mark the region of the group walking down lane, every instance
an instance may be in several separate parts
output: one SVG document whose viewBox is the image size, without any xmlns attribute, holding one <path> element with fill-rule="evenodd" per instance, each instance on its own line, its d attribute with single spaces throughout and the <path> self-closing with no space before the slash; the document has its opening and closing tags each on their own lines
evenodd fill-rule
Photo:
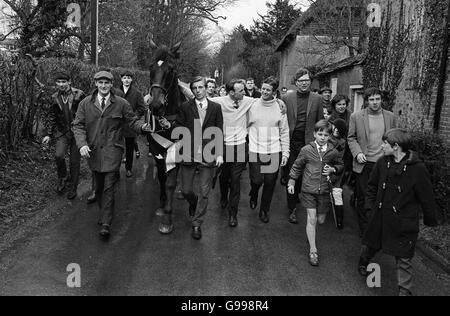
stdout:
<svg viewBox="0 0 450 316">
<path fill-rule="evenodd" d="M 413 262 L 419 209 L 426 213 L 425 225 L 436 226 L 436 205 L 431 191 L 425 200 L 422 195 L 413 196 L 420 181 L 428 181 L 429 176 L 415 154 L 409 151 L 411 140 L 407 131 L 396 129 L 396 116 L 382 108 L 382 92 L 374 87 L 365 91 L 366 108 L 356 113 L 350 112 L 348 96 L 335 94 L 328 86 L 321 89 L 321 95 L 311 91 L 312 76 L 308 70 L 300 68 L 294 76 L 295 90 L 279 92 L 279 81 L 274 77 L 265 78 L 259 90 L 253 78 L 232 80 L 218 90 L 215 81 L 201 76 L 193 79 L 189 86 L 191 99 L 176 107 L 175 101 L 171 101 L 166 86 L 173 88 L 177 96 L 181 96 L 176 77 L 166 75 L 173 70 L 167 61 L 170 56 L 168 48 L 162 48 L 152 68 L 151 95 L 146 107 L 142 94 L 132 85 L 133 73 L 127 70 L 121 73 L 121 90 L 113 88 L 113 75 L 107 71 L 100 71 L 94 77 L 96 89 L 82 101 L 83 94 L 70 86 L 70 76 L 56 74 L 55 79 L 61 89 L 55 95 L 45 143 L 49 143 L 57 129 L 64 138 L 66 147 L 58 146 L 57 157 L 59 181 L 56 188 L 62 190 L 65 175 L 61 155 L 71 145 L 80 151 L 71 150 L 71 190 L 68 197 L 73 200 L 79 171 L 77 155 L 86 159 L 94 177 L 95 194 L 100 214 L 98 221 L 103 241 L 113 241 L 118 230 L 112 226 L 115 218 L 121 214 L 120 201 L 127 198 L 118 188 L 125 185 L 128 196 L 136 186 L 133 179 L 143 177 L 133 160 L 135 151 L 140 154 L 136 139 L 137 135 L 147 135 L 151 149 L 159 148 L 143 162 L 157 166 L 160 198 L 146 205 L 147 213 L 159 223 L 158 232 L 168 237 L 157 242 L 161 245 L 170 239 L 179 240 L 176 225 L 183 231 L 186 225 L 191 226 L 191 239 L 200 245 L 230 234 L 240 236 L 246 231 L 266 236 L 258 242 L 265 244 L 277 234 L 272 226 L 300 234 L 307 243 L 287 251 L 308 264 L 313 271 L 344 259 L 335 255 L 324 237 L 334 239 L 351 238 L 353 246 L 349 250 L 346 243 L 339 244 L 337 249 L 351 251 L 349 273 L 366 277 L 368 266 L 380 249 L 396 257 L 398 295 L 413 295 Z M 405 220 L 390 220 L 386 205 L 398 216 L 410 219 L 410 228 L 405 232 Z M 401 194 L 409 192 L 400 203 L 389 193 L 391 186 Z M 185 201 L 175 201 L 174 194 L 178 183 Z M 120 182 L 120 171 L 124 154 L 126 182 Z M 406 246 L 400 250 L 391 250 L 397 239 Z M 154 188 L 147 180 L 144 189 L 148 192 Z M 404 204 L 415 211 L 410 214 L 403 211 Z M 268 255 L 263 245 L 259 253 L 254 256 Z M 411 186 L 403 187 L 404 180 L 409 178 Z M 383 161 L 387 161 L 387 171 L 383 170 Z M 381 181 L 379 172 L 387 173 Z M 303 229 L 289 224 L 302 224 Z M 221 188 L 215 190 L 217 179 Z M 159 125 L 162 133 L 154 132 Z M 288 238 L 293 245 L 299 242 Z M 403 176 L 395 181 L 396 174 Z M 165 83 L 164 78 L 173 80 Z"/>
</svg>

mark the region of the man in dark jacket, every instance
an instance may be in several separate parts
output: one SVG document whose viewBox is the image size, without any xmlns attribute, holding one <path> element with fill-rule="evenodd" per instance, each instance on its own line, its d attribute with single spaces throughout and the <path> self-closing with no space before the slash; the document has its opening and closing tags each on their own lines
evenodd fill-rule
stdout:
<svg viewBox="0 0 450 316">
<path fill-rule="evenodd" d="M 81 90 L 71 87 L 71 80 L 69 75 L 64 72 L 57 72 L 54 77 L 58 91 L 52 95 L 52 103 L 46 112 L 45 123 L 47 134 L 43 140 L 43 144 L 47 145 L 53 139 L 56 143 L 56 161 L 58 177 L 58 182 L 56 190 L 61 195 L 66 185 L 67 175 L 65 156 L 69 149 L 70 155 L 70 183 L 67 198 L 71 200 L 76 199 L 80 170 L 80 155 L 75 140 L 74 136 L 71 130 L 71 126 L 79 105 L 85 96 Z"/>
<path fill-rule="evenodd" d="M 224 163 L 223 154 L 223 120 L 222 109 L 220 105 L 207 99 L 206 94 L 206 80 L 202 77 L 196 77 L 191 84 L 191 91 L 195 94 L 195 99 L 183 104 L 177 117 L 176 126 L 186 128 L 190 136 L 187 140 L 183 138 L 183 151 L 190 150 L 190 155 L 183 156 L 180 170 L 181 174 L 183 195 L 189 204 L 189 213 L 191 217 L 193 226 L 192 237 L 197 240 L 202 238 L 201 226 L 204 221 L 208 206 L 208 196 L 212 186 L 212 181 L 214 176 L 215 168 L 220 166 Z M 200 196 L 195 195 L 193 187 L 196 170 L 198 170 L 199 182 L 199 190 Z M 213 152 L 208 152 L 207 146 L 211 146 L 210 142 L 216 142 Z M 214 133 L 214 135 L 206 135 L 209 133 Z"/>
<path fill-rule="evenodd" d="M 260 99 L 261 98 L 261 94 L 260 92 L 256 90 L 255 80 L 252 78 L 248 78 L 246 81 L 245 90 L 246 96 L 249 97 L 256 99 Z"/>
<path fill-rule="evenodd" d="M 362 241 L 363 247 L 359 265 L 360 275 L 367 276 L 367 267 L 370 261 L 379 250 L 396 258 L 399 292 L 400 296 L 412 296 L 412 259 L 414 255 L 419 232 L 419 212 L 422 211 L 424 215 L 424 224 L 428 226 L 437 226 L 436 211 L 437 207 L 435 202 L 432 185 L 429 174 L 423 162 L 419 160 L 417 154 L 409 150 L 412 142 L 411 136 L 407 131 L 399 129 L 392 129 L 383 136 L 383 150 L 384 156 L 376 163 L 368 184 L 367 192 L 366 207 L 372 210 L 374 214 Z"/>
<path fill-rule="evenodd" d="M 290 132 L 290 149 L 291 153 L 288 163 L 283 172 L 284 183 L 287 181 L 289 172 L 294 164 L 302 148 L 314 140 L 315 124 L 324 118 L 322 104 L 322 97 L 315 93 L 311 92 L 311 76 L 308 70 L 301 68 L 297 72 L 294 78 L 295 83 L 298 89 L 289 91 L 281 98 L 286 105 Z M 289 222 L 293 224 L 298 224 L 297 214 L 297 204 L 299 200 L 299 196 L 301 185 L 301 176 L 298 181 L 295 187 L 296 193 L 291 195 L 287 193 L 288 208 L 290 213 Z"/>
<path fill-rule="evenodd" d="M 97 89 L 80 103 L 76 117 L 73 123 L 73 130 L 78 148 L 82 157 L 87 159 L 89 166 L 94 174 L 96 182 L 97 199 L 102 213 L 99 223 L 102 227 L 100 234 L 107 239 L 110 235 L 110 227 L 113 219 L 114 209 L 114 197 L 120 176 L 119 172 L 124 150 L 124 126 L 127 125 L 137 133 L 142 133 L 146 127 L 143 121 L 139 121 L 128 102 L 124 99 L 116 96 L 112 91 L 113 75 L 105 70 L 96 74 L 94 78 Z"/>
<path fill-rule="evenodd" d="M 121 75 L 121 79 L 123 84 L 121 89 L 125 96 L 125 99 L 128 101 L 136 115 L 140 118 L 144 116 L 146 109 L 143 95 L 138 89 L 134 87 L 133 82 L 133 72 L 126 70 Z M 125 138 L 126 152 L 126 175 L 129 179 L 132 175 L 134 151 L 137 144 L 137 134 L 133 130 L 126 126 L 125 127 L 124 134 Z M 137 150 L 137 154 L 140 152 Z"/>
</svg>

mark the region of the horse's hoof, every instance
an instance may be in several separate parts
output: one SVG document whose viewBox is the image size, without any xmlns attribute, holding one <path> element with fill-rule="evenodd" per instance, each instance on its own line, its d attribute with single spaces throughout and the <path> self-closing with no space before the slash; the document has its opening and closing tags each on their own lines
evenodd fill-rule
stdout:
<svg viewBox="0 0 450 316">
<path fill-rule="evenodd" d="M 164 209 L 163 208 L 159 208 L 156 212 L 156 216 L 157 216 L 161 217 L 165 215 Z"/>
<path fill-rule="evenodd" d="M 159 232 L 163 235 L 168 235 L 172 233 L 174 229 L 174 226 L 172 225 L 168 225 L 160 224 L 159 228 Z"/>
</svg>

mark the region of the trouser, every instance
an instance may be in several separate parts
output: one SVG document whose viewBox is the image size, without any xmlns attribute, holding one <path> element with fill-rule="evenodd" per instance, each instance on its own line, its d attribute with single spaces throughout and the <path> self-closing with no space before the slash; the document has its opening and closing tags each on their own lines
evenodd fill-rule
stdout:
<svg viewBox="0 0 450 316">
<path fill-rule="evenodd" d="M 255 157 L 255 159 L 251 159 L 249 164 L 250 168 L 250 172 L 251 188 L 250 197 L 255 200 L 257 200 L 260 188 L 263 186 L 263 191 L 261 199 L 260 210 L 262 212 L 268 213 L 269 212 L 278 176 L 279 172 L 279 167 L 281 160 L 281 153 L 274 154 L 270 155 L 266 155 L 261 159 L 260 155 L 255 154 L 251 153 L 249 157 Z M 265 166 L 272 165 L 276 163 L 277 167 L 276 172 L 270 172 L 268 169 L 265 173 L 262 169 Z M 251 161 L 256 160 L 256 163 Z M 271 161 L 268 163 L 266 162 Z"/>
<path fill-rule="evenodd" d="M 181 165 L 181 176 L 183 192 L 183 195 L 190 205 L 195 204 L 197 198 L 198 198 L 198 204 L 196 209 L 195 214 L 192 220 L 192 225 L 195 227 L 201 227 L 204 221 L 204 219 L 207 213 L 208 203 L 208 197 L 212 187 L 212 180 L 214 176 L 215 168 L 205 166 L 198 164 L 194 164 L 190 165 Z M 199 196 L 197 197 L 194 192 L 194 181 L 196 170 L 198 170 L 199 182 Z"/>
<path fill-rule="evenodd" d="M 67 136 L 63 136 L 58 138 L 56 142 L 56 150 L 55 159 L 56 161 L 58 178 L 62 179 L 67 177 L 67 172 L 66 165 L 65 156 L 68 150 L 70 151 L 70 156 L 69 160 L 70 168 L 70 181 L 71 189 L 76 190 L 79 182 L 81 156 L 77 146 L 74 138 L 68 138 Z"/>
<path fill-rule="evenodd" d="M 136 145 L 136 138 L 127 138 L 125 139 L 126 151 L 126 164 L 125 164 L 127 172 L 128 171 L 132 171 L 133 167 L 134 153 Z"/>
<path fill-rule="evenodd" d="M 413 280 L 413 273 L 412 258 L 405 258 L 395 257 L 396 263 L 397 279 L 399 290 L 399 294 L 408 296 L 412 294 Z M 378 250 L 367 246 L 363 245 L 361 253 L 360 265 L 368 266 L 370 262 L 375 256 L 378 252 Z"/>
<path fill-rule="evenodd" d="M 100 222 L 102 224 L 111 225 L 113 220 L 114 212 L 115 196 L 120 178 L 120 172 L 118 171 L 116 172 L 102 173 L 98 172 L 94 172 L 97 199 L 99 207 L 101 213 Z"/>
<path fill-rule="evenodd" d="M 248 159 L 248 148 L 247 144 L 243 144 L 236 146 L 225 146 L 225 161 L 220 178 L 220 184 L 222 200 L 229 200 L 229 208 L 230 216 L 236 216 L 238 212 L 240 199 L 240 183 L 242 174 L 246 167 Z"/>
<path fill-rule="evenodd" d="M 291 211 L 295 210 L 299 201 L 299 195 L 301 191 L 302 181 L 303 175 L 300 175 L 296 182 L 295 186 L 295 190 L 294 194 L 289 194 L 288 190 L 288 186 L 286 186 L 286 190 L 288 206 L 289 210 Z M 304 142 L 298 141 L 292 141 L 290 145 L 290 150 L 291 150 L 289 159 L 286 168 L 287 172 L 287 176 L 289 179 L 289 174 L 292 168 L 300 153 L 301 149 L 305 146 Z"/>
<path fill-rule="evenodd" d="M 357 201 L 357 205 L 356 209 L 360 231 L 363 236 L 367 228 L 369 221 L 369 210 L 365 206 L 365 200 L 367 187 L 370 176 L 375 164 L 369 162 L 365 165 L 361 174 L 355 174 L 356 181 L 355 188 L 355 196 Z"/>
</svg>

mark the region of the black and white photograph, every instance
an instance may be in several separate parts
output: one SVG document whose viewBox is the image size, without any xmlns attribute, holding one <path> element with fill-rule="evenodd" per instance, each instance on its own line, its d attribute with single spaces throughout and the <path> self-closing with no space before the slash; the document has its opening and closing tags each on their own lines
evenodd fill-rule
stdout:
<svg viewBox="0 0 450 316">
<path fill-rule="evenodd" d="M 153 304 L 174 313 L 278 313 L 289 307 L 298 309 L 298 297 L 327 296 L 450 296 L 450 0 L 0 0 L 0 296 L 141 296 L 154 298 Z"/>
</svg>

